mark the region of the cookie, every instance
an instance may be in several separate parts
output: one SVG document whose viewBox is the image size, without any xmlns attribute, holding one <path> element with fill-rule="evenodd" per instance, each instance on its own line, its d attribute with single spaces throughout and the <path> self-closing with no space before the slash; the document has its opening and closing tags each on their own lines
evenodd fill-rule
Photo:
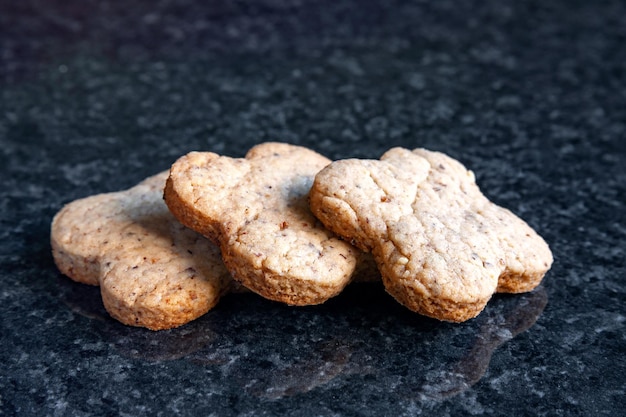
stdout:
<svg viewBox="0 0 626 417">
<path fill-rule="evenodd" d="M 51 242 L 54 261 L 61 272 L 77 282 L 100 286 L 104 306 L 111 316 L 125 324 L 156 330 L 177 327 L 199 317 L 215 306 L 221 295 L 229 289 L 232 281 L 221 260 L 219 249 L 210 241 L 180 224 L 168 210 L 162 199 L 162 192 L 169 172 L 164 172 L 147 179 L 136 186 L 125 191 L 97 195 L 74 201 L 62 208 L 53 220 L 51 228 Z"/>
<path fill-rule="evenodd" d="M 252 147 L 244 158 L 232 158 L 209 152 L 192 152 L 182 157 L 172 165 L 164 195 L 166 204 L 181 223 L 213 240 L 220 246 L 223 259 L 233 278 L 251 290 L 269 299 L 293 305 L 307 305 L 318 304 L 336 295 L 349 283 L 357 265 L 359 251 L 351 245 L 341 240 L 328 230 L 314 217 L 309 208 L 307 198 L 314 176 L 332 161 L 307 148 L 286 144 L 269 142 Z"/>
<path fill-rule="evenodd" d="M 479 190 L 473 174 L 457 161 L 443 154 L 422 149 L 392 148 L 378 160 L 345 160 L 333 162 L 317 175 L 310 193 L 311 209 L 325 226 L 363 250 L 373 253 L 387 292 L 411 310 L 441 320 L 459 322 L 475 317 L 484 307 L 494 292 L 526 292 L 536 287 L 550 267 L 553 259 L 548 245 L 532 228 L 511 212 L 490 202 Z"/>
</svg>

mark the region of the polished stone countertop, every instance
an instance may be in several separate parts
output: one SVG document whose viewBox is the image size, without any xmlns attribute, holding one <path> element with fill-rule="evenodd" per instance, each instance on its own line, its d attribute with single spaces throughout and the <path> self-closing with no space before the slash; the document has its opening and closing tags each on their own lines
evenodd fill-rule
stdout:
<svg viewBox="0 0 626 417">
<path fill-rule="evenodd" d="M 52 0 L 0 4 L 0 179 L 0 416 L 411 416 L 415 415 L 618 416 L 626 410 L 626 153 L 626 3 L 619 1 L 414 1 L 262 1 L 204 2 L 192 0 L 113 2 Z M 107 316 L 98 288 L 75 283 L 58 272 L 51 257 L 49 234 L 51 218 L 66 203 L 88 195 L 125 189 L 162 170 L 190 150 L 211 151 L 239 158 L 254 144 L 270 140 L 306 145 L 331 158 L 377 158 L 391 146 L 420 147 L 446 152 L 475 172 L 479 186 L 489 198 L 524 218 L 550 245 L 556 261 L 539 288 L 523 295 L 496 295 L 477 318 L 461 324 L 442 323 L 411 313 L 386 294 L 380 284 L 355 284 L 322 306 L 291 308 L 250 294 L 229 294 L 208 314 L 180 328 L 157 332 L 125 326 Z"/>
</svg>

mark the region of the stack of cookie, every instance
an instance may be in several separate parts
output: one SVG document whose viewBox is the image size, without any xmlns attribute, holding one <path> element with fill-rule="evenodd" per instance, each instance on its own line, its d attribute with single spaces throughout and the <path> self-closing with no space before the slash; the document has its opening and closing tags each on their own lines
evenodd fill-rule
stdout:
<svg viewBox="0 0 626 417">
<path fill-rule="evenodd" d="M 156 330 L 177 327 L 208 312 L 225 292 L 250 290 L 266 298 L 292 305 L 317 305 L 340 293 L 351 281 L 381 280 L 391 296 L 413 311 L 440 320 L 461 322 L 477 316 L 495 292 L 528 292 L 537 286 L 552 264 L 552 255 L 545 241 L 523 221 L 509 211 L 490 202 L 476 186 L 473 173 L 445 154 L 423 150 L 391 149 L 378 160 L 343 160 L 334 162 L 306 148 L 280 143 L 265 143 L 252 148 L 244 158 L 232 158 L 211 153 L 191 152 L 174 163 L 170 171 L 151 177 L 129 190 L 89 197 L 68 204 L 53 218 L 51 236 L 53 256 L 60 271 L 76 281 L 100 286 L 105 307 L 112 316 L 123 323 Z"/>
</svg>

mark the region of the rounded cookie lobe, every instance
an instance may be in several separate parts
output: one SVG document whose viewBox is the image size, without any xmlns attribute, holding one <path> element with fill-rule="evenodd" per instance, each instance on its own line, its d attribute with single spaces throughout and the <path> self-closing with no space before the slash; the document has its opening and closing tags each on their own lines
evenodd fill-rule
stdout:
<svg viewBox="0 0 626 417">
<path fill-rule="evenodd" d="M 423 149 L 417 149 L 412 152 L 426 159 L 433 168 L 430 175 L 432 183 L 446 182 L 448 177 L 453 176 L 463 180 L 457 185 L 463 198 L 459 204 L 464 204 L 465 214 L 463 224 L 472 230 L 463 231 L 475 240 L 484 237 L 484 245 L 490 245 L 498 250 L 496 261 L 501 271 L 498 280 L 496 292 L 517 293 L 532 291 L 540 282 L 553 263 L 553 257 L 549 247 L 542 237 L 523 220 L 507 209 L 494 204 L 484 196 L 475 182 L 474 174 L 457 161 L 441 153 L 428 151 Z M 491 267 L 490 259 L 483 259 L 484 268 Z M 447 166 L 452 167 L 453 173 L 445 172 Z M 447 201 L 454 199 L 450 196 L 446 196 Z"/>
<path fill-rule="evenodd" d="M 125 324 L 157 330 L 180 326 L 204 314 L 216 304 L 221 296 L 230 287 L 231 279 L 221 260 L 218 248 L 205 238 L 180 224 L 169 212 L 162 200 L 162 192 L 168 172 L 162 172 L 125 191 L 98 195 L 75 201 L 65 206 L 54 218 L 51 228 L 51 243 L 55 262 L 62 273 L 79 282 L 100 286 L 104 305 L 110 315 Z"/>
<path fill-rule="evenodd" d="M 358 252 L 354 247 L 339 239 L 315 218 L 309 208 L 307 198 L 315 174 L 330 163 L 328 159 L 306 148 L 285 144 L 269 142 L 253 147 L 244 158 L 217 157 L 212 154 L 193 152 L 180 158 L 172 167 L 164 194 L 165 200 L 171 211 L 182 223 L 219 243 L 224 261 L 233 277 L 246 287 L 266 298 L 294 305 L 318 304 L 338 294 L 349 282 L 356 268 Z"/>
<path fill-rule="evenodd" d="M 473 174 L 457 161 L 443 154 L 420 149 L 412 151 L 394 147 L 378 160 L 348 160 L 334 162 L 317 175 L 310 194 L 311 209 L 326 226 L 364 250 L 373 252 L 387 291 L 400 302 L 412 310 L 437 319 L 459 322 L 469 319 L 480 313 L 494 292 L 514 292 L 529 291 L 537 285 L 552 263 L 552 257 L 547 245 L 527 224 L 507 210 L 497 206 L 484 197 L 476 185 Z"/>
</svg>

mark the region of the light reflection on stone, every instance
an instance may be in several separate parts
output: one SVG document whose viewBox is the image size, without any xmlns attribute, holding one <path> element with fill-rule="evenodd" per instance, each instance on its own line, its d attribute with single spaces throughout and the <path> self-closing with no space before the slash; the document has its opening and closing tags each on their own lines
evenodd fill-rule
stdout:
<svg viewBox="0 0 626 417">
<path fill-rule="evenodd" d="M 415 315 L 397 304 L 386 295 L 379 284 L 356 284 L 349 287 L 346 294 L 317 307 L 294 308 L 263 300 L 252 294 L 232 294 L 226 297 L 218 308 L 199 319 L 177 329 L 154 332 L 144 329 L 125 326 L 111 319 L 101 305 L 98 289 L 75 284 L 60 278 L 59 285 L 61 297 L 73 311 L 94 321 L 103 341 L 113 345 L 120 355 L 134 359 L 159 362 L 178 360 L 188 361 L 200 367 L 214 368 L 212 375 L 254 397 L 270 401 L 298 395 L 307 395 L 340 389 L 355 395 L 359 394 L 359 385 L 378 386 L 381 393 L 397 400 L 426 401 L 440 401 L 457 395 L 469 389 L 480 380 L 488 368 L 493 352 L 500 346 L 531 327 L 542 312 L 547 302 L 546 290 L 541 286 L 532 293 L 515 295 L 497 295 L 477 318 L 461 324 L 444 323 Z"/>
</svg>

